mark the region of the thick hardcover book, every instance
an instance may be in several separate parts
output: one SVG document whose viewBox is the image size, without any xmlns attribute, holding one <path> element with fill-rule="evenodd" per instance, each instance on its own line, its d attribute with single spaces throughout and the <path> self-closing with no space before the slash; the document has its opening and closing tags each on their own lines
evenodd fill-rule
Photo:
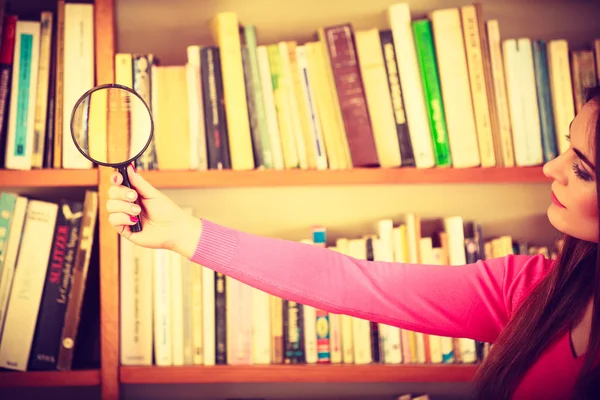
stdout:
<svg viewBox="0 0 600 400">
<path fill-rule="evenodd" d="M 325 39 L 337 92 L 341 109 L 353 166 L 358 167 L 371 167 L 380 165 L 376 149 L 361 76 L 359 66 L 352 28 L 350 24 L 337 25 L 324 28 Z"/>
</svg>

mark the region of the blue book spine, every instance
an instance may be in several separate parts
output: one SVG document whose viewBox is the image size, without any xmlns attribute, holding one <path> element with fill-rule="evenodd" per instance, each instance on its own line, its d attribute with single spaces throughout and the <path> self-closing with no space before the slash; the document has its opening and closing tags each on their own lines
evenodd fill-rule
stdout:
<svg viewBox="0 0 600 400">
<path fill-rule="evenodd" d="M 542 137 L 542 143 L 544 162 L 548 162 L 558 156 L 556 137 L 555 123 L 552 106 L 552 96 L 550 88 L 550 84 L 547 57 L 546 42 L 539 40 L 532 41 L 532 46 L 534 65 L 538 104 Z"/>
</svg>

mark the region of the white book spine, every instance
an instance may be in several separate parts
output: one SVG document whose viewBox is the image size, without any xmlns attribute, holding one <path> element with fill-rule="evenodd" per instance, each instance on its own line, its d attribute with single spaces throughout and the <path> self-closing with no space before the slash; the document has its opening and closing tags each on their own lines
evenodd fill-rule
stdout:
<svg viewBox="0 0 600 400">
<path fill-rule="evenodd" d="M 120 291 L 121 321 L 120 326 L 121 342 L 121 365 L 152 365 L 152 299 L 153 253 L 151 249 L 146 249 L 136 245 L 127 239 L 121 237 L 120 258 Z"/>
<path fill-rule="evenodd" d="M 177 253 L 169 251 L 168 255 L 169 259 L 169 271 L 171 275 L 170 281 L 171 287 L 170 291 L 171 297 L 171 306 L 170 310 L 171 316 L 171 333 L 172 355 L 173 365 L 180 366 L 184 364 L 184 334 L 183 327 L 184 323 L 183 302 L 183 279 L 182 256 Z"/>
<path fill-rule="evenodd" d="M 171 278 L 169 256 L 169 251 L 162 249 L 155 249 L 154 252 L 154 343 L 155 365 L 159 366 L 168 366 L 173 365 L 172 340 L 171 321 L 172 317 L 171 310 Z"/>
<path fill-rule="evenodd" d="M 270 323 L 271 319 L 270 312 L 270 301 L 269 294 L 258 289 L 252 288 L 252 339 L 253 343 L 252 360 L 253 364 L 262 365 L 268 365 L 271 361 L 271 344 Z"/>
<path fill-rule="evenodd" d="M 481 165 L 481 159 L 470 84 L 460 13 L 456 7 L 451 9 L 439 9 L 432 12 L 430 16 L 431 20 L 443 102 L 446 119 L 450 149 L 452 156 L 452 167 L 461 168 L 475 167 Z"/>
<path fill-rule="evenodd" d="M 0 281 L 0 338 L 1 340 L 8 304 L 8 300 L 11 292 L 19 249 L 21 241 L 27 206 L 29 200 L 23 196 L 18 196 L 15 203 L 10 227 L 10 231 L 5 250 L 3 254 L 3 262 L 2 273 Z"/>
<path fill-rule="evenodd" d="M 304 116 L 299 116 L 299 109 L 294 91 L 294 86 L 291 74 L 291 66 L 288 48 L 286 42 L 279 42 L 278 44 L 280 55 L 282 71 L 281 78 L 285 92 L 287 111 L 288 118 L 293 140 L 295 144 L 299 167 L 302 169 L 308 169 L 308 160 L 305 141 L 300 118 L 304 118 Z"/>
<path fill-rule="evenodd" d="M 64 74 L 65 78 L 64 83 L 63 131 L 62 135 L 63 143 L 63 169 L 92 169 L 92 163 L 83 156 L 77 149 L 72 139 L 70 128 L 71 113 L 79 97 L 94 86 L 95 79 L 94 34 L 94 4 L 66 3 L 64 18 Z"/>
<path fill-rule="evenodd" d="M 417 168 L 429 168 L 435 166 L 431 133 L 420 75 L 412 27 L 412 21 L 408 3 L 396 3 L 388 8 L 388 20 L 392 32 L 399 75 L 405 101 L 405 105 L 411 141 Z"/>
<path fill-rule="evenodd" d="M 550 40 L 547 44 L 547 51 L 549 74 L 551 85 L 553 111 L 555 118 L 556 140 L 557 140 L 559 153 L 567 151 L 569 147 L 569 143 L 567 136 L 569 133 L 569 124 L 574 119 L 575 111 L 574 100 L 572 90 L 572 78 L 570 65 L 569 46 L 567 40 Z M 600 59 L 598 63 L 600 67 Z"/>
<path fill-rule="evenodd" d="M 313 307 L 304 304 L 303 309 L 304 337 L 305 341 L 304 343 L 305 347 L 305 359 L 307 364 L 316 364 L 318 360 L 317 338 L 316 325 L 316 309 Z"/>
<path fill-rule="evenodd" d="M 313 146 L 316 159 L 316 170 L 325 170 L 328 166 L 328 161 L 324 139 L 314 91 L 312 89 L 310 83 L 310 74 L 308 68 L 308 61 L 306 57 L 306 47 L 302 45 L 296 47 L 296 54 L 300 77 L 303 97 L 306 104 L 307 117 L 309 121 L 309 128 L 312 139 L 312 143 L 306 144 Z"/>
<path fill-rule="evenodd" d="M 54 203 L 36 200 L 31 200 L 28 204 L 12 289 L 9 300 L 4 329 L 0 346 L 0 366 L 5 368 L 23 371 L 27 369 L 31 346 L 36 327 L 37 319 L 51 250 L 58 211 L 58 205 Z"/>
</svg>

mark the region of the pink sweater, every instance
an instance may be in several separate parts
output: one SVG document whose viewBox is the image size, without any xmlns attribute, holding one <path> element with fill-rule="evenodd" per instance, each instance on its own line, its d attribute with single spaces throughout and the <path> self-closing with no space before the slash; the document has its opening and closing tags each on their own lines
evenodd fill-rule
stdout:
<svg viewBox="0 0 600 400">
<path fill-rule="evenodd" d="M 349 315 L 406 329 L 440 336 L 469 338 L 493 343 L 519 303 L 552 267 L 552 262 L 542 256 L 509 256 L 462 266 L 415 265 L 357 260 L 334 251 L 302 243 L 258 236 L 230 229 L 203 219 L 203 230 L 192 261 L 274 295 L 335 313 Z M 515 394 L 514 399 L 542 398 L 548 400 L 569 398 L 584 358 L 575 357 L 571 349 L 569 332 L 565 331 L 556 342 L 551 345 L 526 375 Z"/>
</svg>

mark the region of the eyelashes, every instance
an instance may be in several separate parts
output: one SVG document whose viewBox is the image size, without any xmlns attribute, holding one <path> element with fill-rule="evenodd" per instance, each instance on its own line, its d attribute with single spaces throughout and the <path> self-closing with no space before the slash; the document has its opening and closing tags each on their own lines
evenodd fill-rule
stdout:
<svg viewBox="0 0 600 400">
<path fill-rule="evenodd" d="M 591 175 L 581 169 L 577 163 L 573 163 L 572 168 L 576 176 L 581 179 L 585 181 L 591 181 L 592 179 Z"/>
</svg>

